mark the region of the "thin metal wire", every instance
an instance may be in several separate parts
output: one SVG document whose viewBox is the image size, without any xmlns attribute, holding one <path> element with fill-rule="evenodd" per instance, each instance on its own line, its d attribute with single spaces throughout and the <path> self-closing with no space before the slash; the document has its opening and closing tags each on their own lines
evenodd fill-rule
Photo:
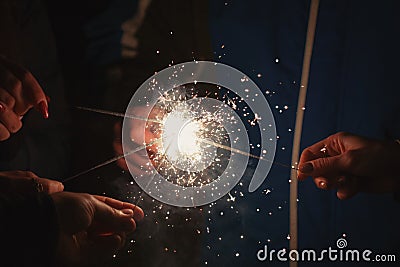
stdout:
<svg viewBox="0 0 400 267">
<path fill-rule="evenodd" d="M 296 168 L 288 164 L 282 163 L 276 161 L 268 160 L 262 157 L 251 154 L 237 149 L 231 148 L 227 146 L 213 142 L 212 142 L 205 139 L 200 141 L 202 142 L 213 145 L 220 148 L 244 155 L 261 160 L 272 162 L 273 164 L 292 169 L 297 170 L 299 170 Z M 86 107 L 78 106 L 75 108 L 82 110 L 88 111 L 96 113 L 108 115 L 120 117 L 127 118 L 142 120 L 152 121 L 158 123 L 162 122 L 161 121 L 148 119 L 145 118 L 132 115 L 124 115 L 126 114 L 100 109 Z M 115 161 L 124 157 L 122 154 L 121 157 L 113 161 Z M 115 159 L 113 158 L 114 159 L 109 159 L 111 160 Z"/>
<path fill-rule="evenodd" d="M 121 155 L 116 156 L 110 159 L 96 165 L 88 169 L 66 178 L 61 181 L 64 183 L 76 179 L 81 176 L 99 168 L 103 167 L 116 161 L 139 151 L 148 147 L 161 140 L 161 137 L 151 142 L 135 148 L 128 152 Z M 236 153 L 262 160 L 271 162 L 273 164 L 277 165 L 294 170 L 299 170 L 293 166 L 275 161 L 266 159 L 262 157 L 258 156 L 236 149 L 214 142 L 209 141 L 205 139 L 202 142 Z M 137 120 L 151 121 L 159 123 L 161 121 L 148 119 L 141 117 L 130 115 L 126 115 L 122 113 L 86 107 L 78 106 L 75 108 L 82 110 L 102 114 L 120 117 L 124 118 L 139 119 Z M 142 189 L 136 199 L 135 206 L 133 210 L 135 212 L 136 207 L 142 198 L 144 193 L 154 178 L 155 174 L 150 180 L 146 187 Z M 165 161 L 165 157 L 161 160 Z M 158 173 L 158 168 L 156 170 Z"/>
<path fill-rule="evenodd" d="M 103 167 L 116 161 L 130 155 L 146 148 L 147 147 L 152 145 L 160 140 L 161 139 L 157 139 L 147 144 L 145 144 L 141 146 L 136 147 L 136 148 L 131 150 L 124 154 L 116 156 L 110 159 L 96 165 L 90 168 L 71 176 L 66 178 L 62 180 L 63 183 L 68 182 L 81 176 L 99 168 Z"/>
<path fill-rule="evenodd" d="M 105 161 L 105 162 L 99 164 L 83 171 L 71 176 L 66 178 L 62 180 L 63 183 L 68 182 L 79 177 L 92 171 L 107 165 L 112 163 L 127 156 L 139 151 L 145 148 L 147 146 L 141 146 L 137 148 L 130 151 L 129 152 L 122 155 L 117 156 Z"/>
<path fill-rule="evenodd" d="M 135 119 L 144 121 L 148 121 L 153 122 L 160 123 L 161 121 L 149 118 L 146 118 L 138 116 L 127 114 L 100 109 L 85 107 L 80 106 L 76 106 L 76 108 L 81 110 L 88 111 L 96 113 L 108 115 L 125 118 Z"/>
</svg>

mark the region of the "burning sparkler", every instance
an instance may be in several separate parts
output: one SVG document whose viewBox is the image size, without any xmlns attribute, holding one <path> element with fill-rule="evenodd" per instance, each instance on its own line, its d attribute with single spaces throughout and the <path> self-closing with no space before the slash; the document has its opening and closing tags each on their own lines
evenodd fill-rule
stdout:
<svg viewBox="0 0 400 267">
<path fill-rule="evenodd" d="M 195 61 L 169 67 L 150 78 L 135 92 L 125 114 L 84 107 L 77 107 L 80 109 L 124 118 L 122 133 L 122 144 L 124 153 L 64 180 L 69 181 L 89 172 L 123 158 L 127 158 L 140 151 L 146 151 L 147 163 L 139 168 L 145 170 L 145 175 L 136 175 L 137 168 L 126 160 L 130 172 L 139 186 L 152 197 L 167 204 L 186 207 L 198 206 L 210 203 L 224 196 L 239 182 L 247 167 L 249 158 L 259 159 L 249 186 L 249 192 L 255 191 L 265 179 L 273 163 L 294 169 L 294 166 L 274 162 L 277 136 L 272 112 L 260 89 L 249 78 L 239 71 L 223 64 L 203 61 L 199 62 Z M 221 99 L 209 97 L 219 96 L 219 92 L 206 91 L 203 97 L 199 95 L 195 86 L 184 87 L 188 84 L 201 84 L 216 85 L 218 90 L 224 87 L 237 96 L 233 98 L 226 95 Z M 262 154 L 257 155 L 251 154 L 249 138 L 243 120 L 252 127 L 257 127 L 260 134 L 260 139 L 257 145 Z M 140 136 L 132 136 L 133 131 Z M 135 114 L 138 109 L 140 114 Z M 243 103 L 248 105 L 243 107 Z"/>
<path fill-rule="evenodd" d="M 77 107 L 80 109 L 124 118 L 122 133 L 122 144 L 124 153 L 78 174 L 65 179 L 64 182 L 123 158 L 127 158 L 140 151 L 147 151 L 147 163 L 140 169 L 145 169 L 146 175 L 135 176 L 136 168 L 126 159 L 128 168 L 137 183 L 144 191 L 157 200 L 171 205 L 188 207 L 208 204 L 226 195 L 238 182 L 246 170 L 249 158 L 259 159 L 248 189 L 252 192 L 256 190 L 266 178 L 274 159 L 276 144 L 276 130 L 271 110 L 259 87 L 240 71 L 223 64 L 211 62 L 199 62 L 195 61 L 169 67 L 150 78 L 135 92 L 125 114 L 84 107 Z M 218 90 L 225 88 L 237 95 L 233 98 L 226 95 L 218 100 L 219 92 L 206 91 L 203 97 L 199 95 L 195 86 L 184 87 L 188 84 L 202 84 L 217 85 Z M 250 127 L 258 127 L 260 138 L 258 146 L 262 154 L 256 155 L 250 153 L 250 144 L 243 118 Z M 276 163 L 283 166 L 295 168 L 286 164 Z M 140 136 L 132 136 L 133 132 Z M 244 102 L 247 106 L 241 107 Z"/>
<path fill-rule="evenodd" d="M 123 126 L 122 141 L 125 155 L 132 148 L 132 141 L 145 139 L 145 143 L 157 139 L 150 149 L 147 178 L 135 178 L 134 168 L 127 162 L 128 167 L 139 186 L 154 198 L 168 204 L 179 206 L 195 206 L 207 204 L 227 194 L 239 180 L 246 169 L 249 158 L 255 158 L 265 163 L 258 164 L 248 191 L 253 191 L 262 183 L 269 171 L 275 153 L 276 135 L 273 117 L 268 104 L 259 88 L 241 72 L 228 66 L 212 62 L 189 62 L 170 67 L 149 78 L 136 92 L 129 103 Z M 251 155 L 249 137 L 242 118 L 252 126 L 259 126 L 261 155 Z M 205 96 L 200 96 L 195 87 L 201 83 L 226 88 L 237 95 L 233 98 L 218 99 L 218 93 L 206 92 Z M 149 118 L 146 122 L 133 126 L 131 120 Z M 135 107 L 147 107 L 140 109 L 143 114 L 134 114 Z M 144 137 L 132 137 L 132 129 Z M 240 109 L 241 103 L 245 103 L 249 106 Z M 148 141 L 149 130 L 153 138 Z M 184 86 L 193 83 L 192 87 Z"/>
</svg>

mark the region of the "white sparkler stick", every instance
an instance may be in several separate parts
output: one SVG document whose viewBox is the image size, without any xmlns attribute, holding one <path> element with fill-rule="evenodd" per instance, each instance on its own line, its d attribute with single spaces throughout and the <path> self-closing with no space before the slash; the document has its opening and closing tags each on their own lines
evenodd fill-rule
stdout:
<svg viewBox="0 0 400 267">
<path fill-rule="evenodd" d="M 308 24 L 305 48 L 304 55 L 300 88 L 297 109 L 293 144 L 292 155 L 292 166 L 295 166 L 299 162 L 300 149 L 300 145 L 305 104 L 309 77 L 311 57 L 313 48 L 316 25 L 318 12 L 319 0 L 312 0 L 311 3 Z M 289 250 L 297 250 L 298 246 L 298 218 L 297 205 L 298 191 L 297 170 L 293 168 L 291 172 L 290 195 L 290 235 Z M 290 267 L 298 267 L 298 262 L 296 261 L 290 261 Z"/>
</svg>

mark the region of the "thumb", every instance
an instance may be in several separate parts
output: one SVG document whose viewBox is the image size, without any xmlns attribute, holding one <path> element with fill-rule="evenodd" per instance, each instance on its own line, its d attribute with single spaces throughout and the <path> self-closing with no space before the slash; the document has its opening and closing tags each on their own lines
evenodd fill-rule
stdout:
<svg viewBox="0 0 400 267">
<path fill-rule="evenodd" d="M 43 186 L 43 191 L 48 194 L 51 194 L 63 191 L 64 190 L 64 186 L 61 182 L 44 178 L 36 178 L 39 183 Z"/>
<path fill-rule="evenodd" d="M 304 163 L 299 166 L 299 172 L 314 177 L 324 176 L 322 177 L 330 176 L 334 176 L 339 174 L 342 170 L 343 169 L 341 165 L 341 155 L 337 155 L 337 156 L 328 157 L 324 157 L 320 158 L 310 161 Z"/>
</svg>

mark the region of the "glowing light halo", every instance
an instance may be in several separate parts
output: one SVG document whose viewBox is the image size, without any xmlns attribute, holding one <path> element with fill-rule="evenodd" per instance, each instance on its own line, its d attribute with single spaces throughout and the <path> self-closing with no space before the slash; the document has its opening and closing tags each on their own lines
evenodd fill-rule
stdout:
<svg viewBox="0 0 400 267">
<path fill-rule="evenodd" d="M 276 146 L 276 132 L 274 119 L 269 104 L 256 84 L 243 73 L 225 64 L 206 61 L 195 61 L 175 65 L 158 72 L 142 84 L 132 97 L 128 106 L 126 114 L 130 115 L 135 106 L 146 106 L 150 108 L 139 116 L 149 118 L 151 110 L 156 104 L 161 95 L 179 86 L 191 83 L 207 83 L 221 86 L 230 90 L 244 100 L 253 112 L 262 117 L 256 121 L 261 133 L 261 157 L 266 160 L 258 163 L 249 186 L 249 191 L 253 192 L 260 186 L 265 179 L 271 167 L 274 158 Z M 236 124 L 227 123 L 223 125 L 229 135 L 232 151 L 243 151 L 243 154 L 231 152 L 229 162 L 222 174 L 211 182 L 200 186 L 187 187 L 174 184 L 158 174 L 153 165 L 149 177 L 136 177 L 133 170 L 128 163 L 128 168 L 135 180 L 142 189 L 151 196 L 160 201 L 167 204 L 184 207 L 201 206 L 212 202 L 227 194 L 237 183 L 243 175 L 246 169 L 249 157 L 244 155 L 249 152 L 249 142 L 246 129 L 236 111 L 222 102 L 211 98 L 202 98 L 202 105 L 216 112 L 223 112 L 224 116 L 228 115 L 236 119 Z M 128 123 L 129 118 L 125 118 L 122 131 L 122 141 L 124 153 L 130 150 L 129 144 L 131 141 Z M 143 135 L 145 134 L 145 127 L 141 128 Z"/>
</svg>

